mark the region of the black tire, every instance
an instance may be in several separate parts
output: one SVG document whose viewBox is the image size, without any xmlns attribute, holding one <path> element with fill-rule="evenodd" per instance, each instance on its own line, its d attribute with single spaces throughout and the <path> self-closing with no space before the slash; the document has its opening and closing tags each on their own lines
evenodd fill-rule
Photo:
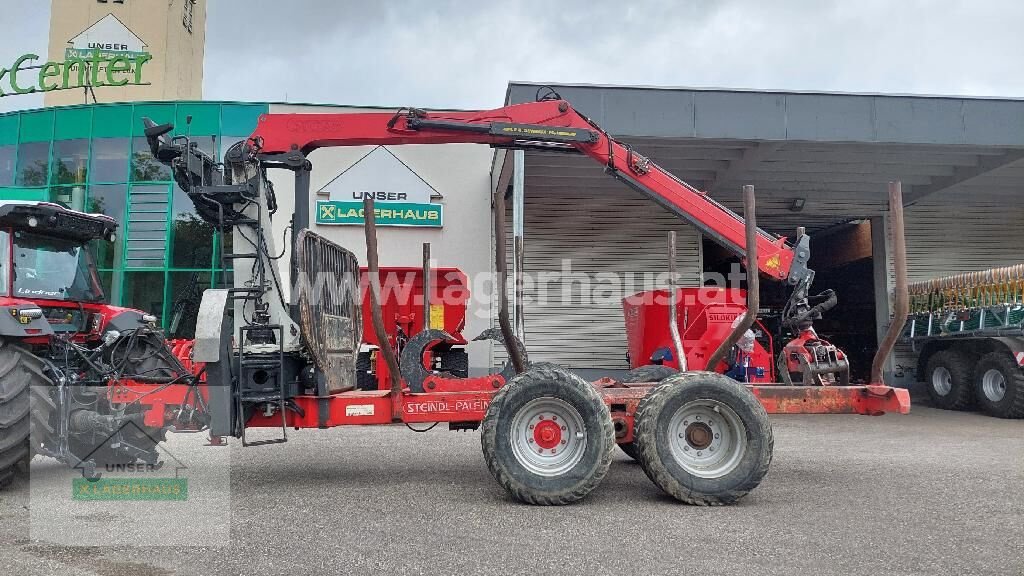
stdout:
<svg viewBox="0 0 1024 576">
<path fill-rule="evenodd" d="M 41 361 L 28 350 L 9 341 L 0 340 L 0 487 L 6 486 L 13 478 L 15 473 L 26 471 L 34 450 L 31 442 L 45 437 L 50 430 L 48 425 L 49 413 L 48 407 L 53 407 L 48 392 L 51 381 L 44 375 Z"/>
<path fill-rule="evenodd" d="M 955 349 L 947 349 L 935 353 L 927 362 L 925 372 L 925 381 L 927 393 L 932 404 L 939 408 L 949 410 L 963 410 L 969 408 L 973 403 L 974 397 L 972 384 L 973 376 L 972 357 Z"/>
<path fill-rule="evenodd" d="M 563 505 L 579 501 L 600 484 L 609 469 L 615 444 L 614 429 L 609 410 L 601 396 L 593 386 L 572 373 L 548 364 L 535 365 L 506 384 L 493 397 L 481 425 L 481 445 L 488 469 L 502 487 L 516 500 L 534 505 Z M 537 402 L 554 402 L 561 407 L 571 407 L 584 440 L 575 451 L 569 452 L 568 468 L 555 474 L 545 475 L 537 472 L 521 462 L 517 453 L 523 451 L 514 440 L 521 437 L 513 430 L 513 424 L 522 425 L 522 417 L 529 414 Z"/>
<path fill-rule="evenodd" d="M 980 359 L 976 366 L 974 382 L 975 386 L 975 395 L 979 407 L 988 414 L 1001 418 L 1024 418 L 1024 373 L 1010 354 L 1003 352 L 991 352 Z M 992 380 L 993 375 L 997 380 Z"/>
<path fill-rule="evenodd" d="M 371 352 L 367 351 L 357 353 L 355 366 L 356 374 L 357 389 L 362 390 L 378 390 L 379 384 L 376 375 L 371 372 L 372 368 L 372 359 Z"/>
<path fill-rule="evenodd" d="M 110 465 L 125 465 L 134 463 L 139 460 L 136 456 L 112 447 L 110 441 L 110 435 L 104 434 L 94 434 L 89 436 L 83 435 L 74 435 L 69 438 L 69 450 L 78 458 L 84 461 L 92 461 L 99 467 Z M 120 427 L 121 441 L 143 450 L 151 451 L 161 442 L 166 440 L 166 429 L 146 427 L 140 427 L 130 424 Z"/>
<path fill-rule="evenodd" d="M 645 365 L 631 370 L 626 373 L 620 381 L 625 383 L 659 382 L 670 376 L 678 373 L 678 371 L 667 366 L 653 364 L 651 365 Z"/>
<path fill-rule="evenodd" d="M 440 356 L 440 370 L 451 374 L 456 377 L 463 378 L 468 378 L 469 374 L 469 359 L 467 350 L 464 348 L 451 348 L 442 352 Z"/>
<path fill-rule="evenodd" d="M 626 373 L 620 381 L 624 383 L 660 382 L 666 378 L 679 373 L 675 369 L 662 365 L 645 365 L 631 370 Z M 619 448 L 633 460 L 637 460 L 637 453 L 633 442 L 627 442 L 618 444 Z"/>
<path fill-rule="evenodd" d="M 765 409 L 745 386 L 723 375 L 711 372 L 684 372 L 668 378 L 648 392 L 639 404 L 635 420 L 635 443 L 638 460 L 647 476 L 664 491 L 678 500 L 695 505 L 723 505 L 735 502 L 757 487 L 767 473 L 772 459 L 774 442 L 772 428 Z M 690 450 L 713 451 L 715 444 L 712 438 L 720 440 L 721 458 L 727 458 L 719 475 L 706 477 L 687 470 L 674 453 L 674 447 L 686 443 L 688 455 Z M 686 439 L 681 444 L 673 427 L 679 418 L 691 414 L 695 406 L 705 406 L 697 409 L 714 415 L 702 422 L 689 424 L 684 420 Z M 696 428 L 706 431 L 704 448 L 691 447 L 689 435 Z M 723 420 L 718 423 L 710 419 L 719 417 Z M 700 420 L 700 412 L 692 418 Z M 723 430 L 720 438 L 717 430 Z"/>
</svg>

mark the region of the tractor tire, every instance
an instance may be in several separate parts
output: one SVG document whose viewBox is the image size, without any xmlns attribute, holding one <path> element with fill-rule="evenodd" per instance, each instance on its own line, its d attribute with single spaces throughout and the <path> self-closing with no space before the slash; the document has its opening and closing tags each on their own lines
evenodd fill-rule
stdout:
<svg viewBox="0 0 1024 576">
<path fill-rule="evenodd" d="M 949 410 L 963 410 L 969 408 L 973 403 L 974 397 L 972 383 L 973 370 L 971 357 L 953 348 L 936 352 L 927 362 L 925 372 L 925 382 L 928 395 L 933 405 L 939 408 Z"/>
<path fill-rule="evenodd" d="M 451 348 L 442 352 L 440 358 L 440 371 L 447 372 L 458 378 L 468 378 L 469 374 L 469 359 L 467 350 L 464 348 Z"/>
<path fill-rule="evenodd" d="M 358 390 L 378 390 L 379 384 L 376 375 L 371 372 L 372 368 L 372 356 L 370 351 L 357 353 L 355 366 L 356 374 L 356 385 Z"/>
<path fill-rule="evenodd" d="M 675 369 L 662 365 L 653 364 L 639 367 L 631 370 L 626 373 L 620 382 L 627 383 L 659 382 L 670 376 L 679 373 Z"/>
<path fill-rule="evenodd" d="M 26 472 L 35 448 L 32 444 L 52 432 L 48 424 L 50 411 L 54 407 L 47 392 L 52 383 L 44 374 L 42 362 L 27 349 L 9 341 L 0 340 L 0 488 L 7 486 L 17 472 Z"/>
<path fill-rule="evenodd" d="M 982 357 L 976 365 L 974 382 L 975 386 L 975 395 L 979 408 L 988 414 L 1001 418 L 1024 418 L 1024 373 L 1011 355 L 1004 352 L 992 352 Z"/>
<path fill-rule="evenodd" d="M 766 410 L 745 386 L 723 375 L 711 372 L 695 371 L 672 376 L 650 390 L 638 406 L 635 421 L 635 442 L 638 459 L 646 475 L 665 492 L 680 501 L 697 505 L 726 505 L 737 501 L 758 486 L 768 471 L 772 459 L 774 442 L 772 429 Z"/>
<path fill-rule="evenodd" d="M 516 500 L 533 505 L 566 505 L 580 500 L 600 484 L 609 469 L 615 444 L 613 425 L 608 407 L 594 387 L 576 375 L 551 365 L 533 366 L 502 387 L 493 397 L 481 425 L 481 445 L 488 469 L 502 487 Z"/>
<path fill-rule="evenodd" d="M 620 381 L 624 383 L 659 382 L 670 376 L 677 374 L 679 371 L 663 365 L 645 365 L 631 370 L 626 373 Z M 618 443 L 619 448 L 633 460 L 637 460 L 637 454 L 634 442 Z"/>
</svg>

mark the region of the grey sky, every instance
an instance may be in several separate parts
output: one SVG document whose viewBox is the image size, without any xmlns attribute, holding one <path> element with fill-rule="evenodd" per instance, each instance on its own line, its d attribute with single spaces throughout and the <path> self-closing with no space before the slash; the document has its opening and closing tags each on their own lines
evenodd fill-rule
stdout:
<svg viewBox="0 0 1024 576">
<path fill-rule="evenodd" d="M 562 0 L 485 2 L 446 0 L 336 1 L 325 0 L 210 0 L 203 97 L 210 99 L 468 108 L 500 106 L 508 80 L 564 82 L 942 94 L 1024 97 L 1024 2 L 1009 0 L 924 1 L 920 0 L 818 0 L 632 1 Z M 0 0 L 0 66 L 9 66 L 17 56 L 30 50 L 45 55 L 49 13 L 46 1 Z M 0 111 L 41 105 L 36 95 L 0 98 Z"/>
</svg>

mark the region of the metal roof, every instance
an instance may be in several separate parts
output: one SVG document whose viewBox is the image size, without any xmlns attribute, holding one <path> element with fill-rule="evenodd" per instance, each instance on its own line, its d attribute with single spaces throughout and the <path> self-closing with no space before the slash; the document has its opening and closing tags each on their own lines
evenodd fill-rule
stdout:
<svg viewBox="0 0 1024 576">
<path fill-rule="evenodd" d="M 712 89 L 553 85 L 554 90 L 611 134 L 631 144 L 677 176 L 710 193 L 724 203 L 738 208 L 740 186 L 755 184 L 765 227 L 781 233 L 791 233 L 791 225 L 801 224 L 813 229 L 881 214 L 886 202 L 886 182 L 901 179 L 907 205 L 935 193 L 954 188 L 968 195 L 979 190 L 1013 192 L 1024 191 L 1024 100 L 960 97 L 758 91 Z M 598 188 L 619 186 L 581 158 L 532 153 L 527 155 L 527 190 L 559 185 L 559 178 L 581 178 L 579 184 Z M 507 103 L 533 101 L 544 84 L 512 82 L 507 91 Z M 799 213 L 790 208 L 797 197 L 806 201 Z"/>
</svg>

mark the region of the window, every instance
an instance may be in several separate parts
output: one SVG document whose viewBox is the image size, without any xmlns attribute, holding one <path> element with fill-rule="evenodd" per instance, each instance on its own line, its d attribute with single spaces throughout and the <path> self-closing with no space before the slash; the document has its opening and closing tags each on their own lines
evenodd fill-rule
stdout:
<svg viewBox="0 0 1024 576">
<path fill-rule="evenodd" d="M 155 159 L 152 155 L 149 145 L 145 137 L 138 137 L 133 139 L 132 154 L 131 180 L 134 182 L 153 181 L 166 181 L 171 180 L 171 171 L 169 167 Z"/>
<path fill-rule="evenodd" d="M 16 146 L 0 146 L 0 186 L 9 186 L 13 183 L 15 171 Z"/>
<path fill-rule="evenodd" d="M 189 269 L 202 268 L 209 268 L 212 262 L 213 252 L 213 226 L 198 216 L 195 211 L 194 205 L 189 197 L 182 189 L 175 184 L 173 198 L 173 222 L 172 267 Z"/>
<path fill-rule="evenodd" d="M 24 143 L 19 146 L 18 153 L 16 181 L 16 186 L 45 186 L 48 180 L 49 154 L 50 142 L 38 142 Z"/>
<path fill-rule="evenodd" d="M 102 213 L 115 219 L 119 223 L 118 236 L 124 233 L 126 227 L 125 212 L 127 193 L 125 184 L 108 185 L 90 185 L 86 211 L 94 213 Z M 113 243 L 105 241 L 95 241 L 92 245 L 93 256 L 98 268 L 102 269 L 121 268 L 124 264 L 121 255 L 122 242 L 119 237 Z M 109 289 L 109 284 L 104 286 Z"/>
<path fill-rule="evenodd" d="M 37 297 L 49 299 L 81 301 L 101 301 L 104 297 L 99 281 L 90 265 L 92 261 L 87 250 L 82 249 L 76 241 L 60 239 L 26 232 L 14 232 L 14 295 L 24 297 Z"/>
<path fill-rule="evenodd" d="M 103 183 L 124 182 L 128 179 L 129 155 L 129 138 L 97 138 L 92 141 L 92 155 L 90 167 L 90 181 Z"/>
<path fill-rule="evenodd" d="M 202 296 L 203 291 L 211 287 L 210 282 L 211 272 L 169 272 L 171 290 L 167 321 L 166 325 L 168 336 L 172 338 L 194 338 L 198 309 Z"/>
<path fill-rule="evenodd" d="M 75 185 L 73 186 L 54 186 L 49 189 L 49 201 L 60 204 L 66 207 L 74 210 L 83 211 L 85 208 L 86 186 L 82 185 Z"/>
<path fill-rule="evenodd" d="M 85 139 L 75 139 L 71 140 L 58 140 L 53 143 L 53 157 L 51 165 L 51 184 L 82 184 L 86 183 L 89 151 L 89 141 Z"/>
<path fill-rule="evenodd" d="M 164 298 L 165 273 L 161 272 L 125 272 L 124 277 L 123 302 L 124 306 L 140 310 L 161 317 L 163 313 L 162 309 Z"/>
</svg>

